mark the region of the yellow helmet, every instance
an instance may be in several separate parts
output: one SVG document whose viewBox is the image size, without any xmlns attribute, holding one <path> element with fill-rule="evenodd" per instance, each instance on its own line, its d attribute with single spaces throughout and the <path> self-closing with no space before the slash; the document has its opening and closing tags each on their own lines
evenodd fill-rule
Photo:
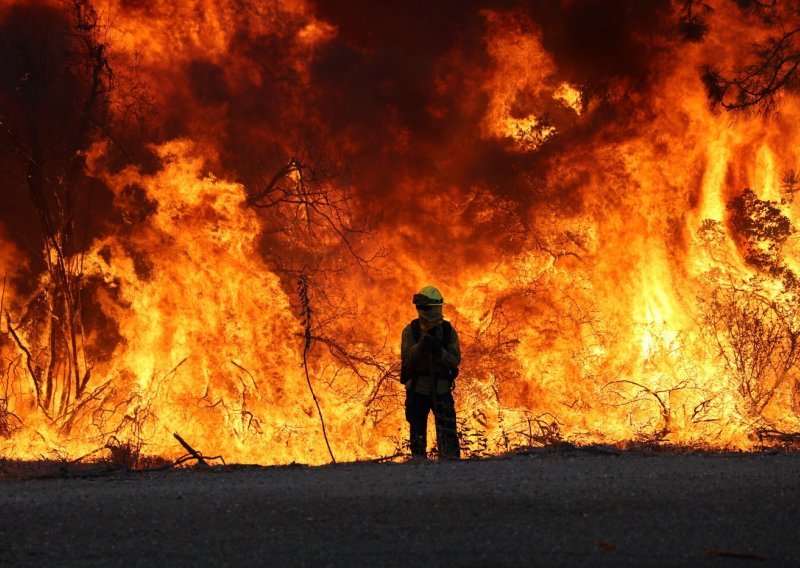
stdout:
<svg viewBox="0 0 800 568">
<path fill-rule="evenodd" d="M 422 288 L 413 298 L 413 304 L 420 306 L 421 305 L 441 305 L 445 303 L 443 297 L 440 292 L 436 287 L 428 285 Z"/>
</svg>

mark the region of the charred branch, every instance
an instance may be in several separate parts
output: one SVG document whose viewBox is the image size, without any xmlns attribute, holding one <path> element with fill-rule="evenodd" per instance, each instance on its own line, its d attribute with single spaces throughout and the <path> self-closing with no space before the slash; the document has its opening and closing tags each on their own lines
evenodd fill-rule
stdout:
<svg viewBox="0 0 800 568">
<path fill-rule="evenodd" d="M 25 354 L 26 364 L 33 384 L 36 397 L 36 404 L 41 407 L 41 370 L 34 362 L 33 356 L 28 348 L 19 336 L 11 323 L 10 315 L 7 311 L 6 316 L 7 327 L 12 337 L 21 351 Z M 47 411 L 44 407 L 45 414 Z"/>
<path fill-rule="evenodd" d="M 787 449 L 796 450 L 800 449 L 800 432 L 786 432 L 772 428 L 758 428 L 754 433 L 762 447 L 768 447 L 781 446 Z"/>
<path fill-rule="evenodd" d="M 209 467 L 202 455 L 198 452 L 191 446 L 177 433 L 173 433 L 174 438 L 178 441 L 185 450 L 197 461 L 197 466 L 205 468 Z"/>
<path fill-rule="evenodd" d="M 553 447 L 561 445 L 564 441 L 563 437 L 560 430 L 560 423 L 557 417 L 550 413 L 545 413 L 535 416 L 526 416 L 523 424 L 518 425 L 517 427 L 524 425 L 525 430 L 516 430 L 516 434 L 525 437 L 527 449 L 537 446 Z M 534 430 L 534 425 L 538 430 Z"/>
<path fill-rule="evenodd" d="M 673 415 L 670 405 L 670 398 L 673 393 L 686 389 L 690 387 L 688 381 L 682 381 L 668 388 L 657 389 L 651 388 L 639 382 L 627 379 L 618 379 L 607 383 L 604 388 L 614 385 L 629 385 L 638 388 L 641 396 L 636 396 L 630 397 L 625 393 L 618 391 L 615 393 L 623 400 L 617 405 L 627 405 L 640 402 L 643 397 L 651 398 L 658 404 L 660 417 L 662 422 L 661 428 L 655 430 L 650 434 L 650 438 L 656 442 L 663 440 L 672 430 L 672 419 Z"/>
<path fill-rule="evenodd" d="M 329 441 L 322 411 L 312 385 L 308 369 L 308 353 L 311 347 L 312 341 L 312 315 L 313 311 L 310 304 L 308 280 L 305 275 L 301 275 L 297 283 L 297 288 L 302 310 L 301 315 L 304 328 L 303 366 L 308 387 L 317 410 L 325 443 L 330 455 L 332 463 L 336 463 Z"/>
<path fill-rule="evenodd" d="M 62 414 L 66 419 L 60 430 L 64 434 L 68 434 L 71 430 L 75 422 L 80 416 L 81 412 L 92 403 L 100 400 L 102 395 L 110 386 L 112 381 L 109 380 L 94 388 L 91 392 L 84 395 L 81 399 L 76 401 L 73 405 L 65 410 Z"/>
<path fill-rule="evenodd" d="M 275 210 L 278 224 L 275 232 L 299 231 L 322 251 L 328 250 L 333 242 L 330 237 L 343 246 L 349 254 L 363 270 L 367 269 L 378 255 L 367 257 L 360 252 L 355 240 L 368 233 L 367 227 L 355 226 L 350 205 L 351 197 L 347 192 L 333 187 L 339 176 L 322 167 L 311 164 L 293 155 L 269 180 L 264 187 L 250 194 L 246 202 L 254 208 Z"/>
</svg>

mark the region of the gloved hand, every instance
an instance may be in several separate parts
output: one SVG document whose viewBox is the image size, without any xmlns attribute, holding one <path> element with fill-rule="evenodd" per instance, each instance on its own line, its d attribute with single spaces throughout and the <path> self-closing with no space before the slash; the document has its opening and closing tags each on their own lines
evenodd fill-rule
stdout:
<svg viewBox="0 0 800 568">
<path fill-rule="evenodd" d="M 432 356 L 434 360 L 438 360 L 441 358 L 443 350 L 442 343 L 441 339 L 435 336 L 430 335 L 426 335 L 423 340 L 423 347 L 430 350 Z"/>
</svg>

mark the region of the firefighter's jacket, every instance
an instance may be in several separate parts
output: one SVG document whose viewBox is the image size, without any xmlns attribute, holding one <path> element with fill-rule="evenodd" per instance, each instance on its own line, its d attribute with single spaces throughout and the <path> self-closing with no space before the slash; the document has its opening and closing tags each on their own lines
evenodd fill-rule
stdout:
<svg viewBox="0 0 800 568">
<path fill-rule="evenodd" d="M 431 395 L 432 375 L 436 377 L 436 393 L 441 394 L 449 392 L 451 383 L 448 379 L 448 368 L 455 368 L 459 366 L 461 359 L 460 346 L 458 336 L 454 326 L 451 331 L 448 345 L 443 345 L 441 358 L 433 362 L 431 352 L 423 347 L 423 341 L 426 333 L 441 338 L 443 334 L 442 326 L 439 325 L 428 331 L 421 331 L 419 341 L 415 341 L 412 330 L 410 323 L 402 331 L 401 356 L 402 364 L 419 373 L 414 391 L 422 394 Z M 405 386 L 408 390 L 413 386 L 410 380 Z"/>
</svg>

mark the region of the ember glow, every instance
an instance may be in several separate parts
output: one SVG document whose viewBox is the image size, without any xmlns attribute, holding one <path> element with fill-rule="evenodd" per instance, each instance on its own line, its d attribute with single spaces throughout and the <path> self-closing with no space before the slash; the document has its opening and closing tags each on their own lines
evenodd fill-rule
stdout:
<svg viewBox="0 0 800 568">
<path fill-rule="evenodd" d="M 0 213 L 0 276 L 3 286 L 0 332 L 0 447 L 7 458 L 75 458 L 121 446 L 170 459 L 183 454 L 172 435 L 176 431 L 206 454 L 248 463 L 326 463 L 330 458 L 302 363 L 307 328 L 312 335 L 306 363 L 337 460 L 376 458 L 402 452 L 406 431 L 398 376 L 400 332 L 414 314 L 411 296 L 426 283 L 440 287 L 462 342 L 463 361 L 455 395 L 464 452 L 479 455 L 556 442 L 626 444 L 645 441 L 709 448 L 754 449 L 800 431 L 800 290 L 795 192 L 800 186 L 800 102 L 788 89 L 769 114 L 729 111 L 711 104 L 706 67 L 730 77 L 753 57 L 751 45 L 774 34 L 774 22 L 746 2 L 712 1 L 702 37 L 685 38 L 687 2 L 485 2 L 398 3 L 285 0 L 154 3 L 117 0 L 72 3 L 10 0 L 0 9 L 2 157 L 5 172 Z M 306 304 L 295 288 L 302 275 L 309 285 Z M 62 58 L 58 73 L 41 69 Z M 798 19 L 795 7 L 779 14 Z"/>
</svg>

